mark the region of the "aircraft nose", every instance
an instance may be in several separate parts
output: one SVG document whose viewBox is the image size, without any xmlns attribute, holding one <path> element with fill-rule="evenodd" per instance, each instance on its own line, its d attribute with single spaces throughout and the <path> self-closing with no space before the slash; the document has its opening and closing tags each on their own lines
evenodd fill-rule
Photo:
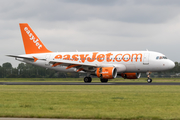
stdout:
<svg viewBox="0 0 180 120">
<path fill-rule="evenodd" d="M 174 62 L 170 60 L 168 64 L 169 69 L 171 69 L 175 67 L 175 63 Z"/>
</svg>

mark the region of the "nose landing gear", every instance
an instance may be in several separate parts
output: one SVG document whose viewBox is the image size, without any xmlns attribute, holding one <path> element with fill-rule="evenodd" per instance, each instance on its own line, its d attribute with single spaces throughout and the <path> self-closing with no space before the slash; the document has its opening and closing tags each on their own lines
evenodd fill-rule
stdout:
<svg viewBox="0 0 180 120">
<path fill-rule="evenodd" d="M 149 77 L 147 80 L 148 83 L 151 83 L 152 81 L 151 77 L 150 79 Z"/>
<path fill-rule="evenodd" d="M 150 77 L 151 72 L 147 72 L 147 78 L 148 76 L 147 82 L 150 83 L 152 82 L 152 79 Z"/>
</svg>

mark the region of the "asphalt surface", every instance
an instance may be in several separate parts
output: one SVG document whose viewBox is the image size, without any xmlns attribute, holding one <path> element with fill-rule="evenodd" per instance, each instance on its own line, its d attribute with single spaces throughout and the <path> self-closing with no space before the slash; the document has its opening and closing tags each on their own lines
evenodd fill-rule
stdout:
<svg viewBox="0 0 180 120">
<path fill-rule="evenodd" d="M 0 82 L 0 85 L 180 85 L 180 82 L 154 82 L 150 83 L 144 82 L 110 82 L 106 83 L 96 82 L 89 83 L 79 82 Z"/>
</svg>

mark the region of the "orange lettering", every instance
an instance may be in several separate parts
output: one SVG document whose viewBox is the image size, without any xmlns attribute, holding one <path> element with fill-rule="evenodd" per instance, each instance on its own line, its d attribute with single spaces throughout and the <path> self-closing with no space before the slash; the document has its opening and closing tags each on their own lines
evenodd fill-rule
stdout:
<svg viewBox="0 0 180 120">
<path fill-rule="evenodd" d="M 70 59 L 71 55 L 67 54 L 63 56 L 60 54 L 57 55 L 53 58 L 56 59 L 61 59 L 63 58 L 65 60 L 71 60 L 69 59 L 76 61 L 80 60 L 77 58 L 80 56 L 81 61 L 78 61 L 83 63 L 87 60 L 89 62 L 93 62 L 97 59 L 98 62 L 103 62 L 106 57 L 106 61 L 109 62 L 111 62 L 112 61 L 111 56 L 114 54 L 110 53 L 104 54 L 99 54 L 98 56 L 98 52 L 93 52 L 92 55 L 92 57 L 87 57 L 90 55 L 88 54 L 79 54 L 81 55 L 76 54 L 72 55 L 72 59 L 71 57 Z M 124 62 L 128 62 L 131 58 L 131 62 L 133 62 L 133 59 L 136 63 L 137 62 L 139 58 L 140 60 L 138 61 L 142 62 L 142 55 L 141 53 L 137 54 L 138 53 L 131 54 L 131 55 L 127 53 L 128 54 L 116 54 L 115 59 L 114 57 L 113 62 L 118 61 L 116 62 L 121 62 L 123 60 Z"/>
<path fill-rule="evenodd" d="M 103 54 L 99 54 L 97 57 L 97 61 L 99 62 L 103 62 L 104 60 L 105 55 Z"/>
<path fill-rule="evenodd" d="M 130 59 L 130 54 L 124 54 L 123 56 L 123 60 L 124 62 L 128 62 Z M 127 55 L 129 56 L 127 60 L 126 61 L 124 57 Z"/>
<path fill-rule="evenodd" d="M 80 57 L 82 62 L 84 63 L 86 59 L 89 54 L 86 54 L 84 57 L 84 54 L 81 54 Z"/>
<path fill-rule="evenodd" d="M 134 53 L 136 54 L 132 54 L 131 62 L 133 62 L 133 56 L 136 56 L 136 61 L 137 63 L 137 59 L 140 54 L 140 62 L 142 62 L 142 54 L 140 53 L 138 54 Z"/>
<path fill-rule="evenodd" d="M 67 54 L 63 56 L 64 60 L 70 60 L 70 55 Z"/>
<path fill-rule="evenodd" d="M 107 62 L 111 62 L 110 56 L 114 54 L 111 53 L 110 53 L 106 54 L 106 56 Z"/>
<path fill-rule="evenodd" d="M 121 58 L 120 60 L 117 60 L 117 58 L 119 55 L 122 56 L 122 54 L 117 54 L 115 57 L 115 58 L 117 62 L 121 62 Z"/>
<path fill-rule="evenodd" d="M 72 57 L 74 61 L 78 61 L 78 54 L 74 54 Z"/>
<path fill-rule="evenodd" d="M 55 58 L 56 59 L 62 59 L 62 55 L 58 54 L 60 55 L 56 55 Z"/>
<path fill-rule="evenodd" d="M 88 62 L 94 62 L 97 54 L 99 52 L 94 52 L 91 59 L 89 56 L 87 59 Z"/>
</svg>

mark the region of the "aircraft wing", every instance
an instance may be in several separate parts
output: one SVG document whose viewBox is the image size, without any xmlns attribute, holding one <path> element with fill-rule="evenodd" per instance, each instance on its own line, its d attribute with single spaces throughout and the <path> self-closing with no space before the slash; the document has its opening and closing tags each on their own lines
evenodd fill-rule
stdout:
<svg viewBox="0 0 180 120">
<path fill-rule="evenodd" d="M 69 65 L 67 64 L 73 64 L 85 66 L 97 67 L 101 67 L 97 64 L 85 63 L 80 63 L 79 61 L 79 63 L 76 61 L 72 61 L 68 60 L 70 61 L 64 60 L 53 60 L 49 62 L 52 63 L 61 63 L 65 65 L 65 64 Z"/>
<path fill-rule="evenodd" d="M 53 60 L 48 62 L 53 65 L 51 66 L 54 67 L 55 67 L 59 65 L 66 66 L 67 66 L 66 69 L 72 68 L 76 68 L 77 70 L 77 72 L 82 71 L 95 71 L 96 69 L 95 68 L 101 67 L 105 67 L 105 65 L 101 64 L 103 65 L 98 64 L 86 63 L 82 63 L 77 61 L 65 60 Z"/>
</svg>

